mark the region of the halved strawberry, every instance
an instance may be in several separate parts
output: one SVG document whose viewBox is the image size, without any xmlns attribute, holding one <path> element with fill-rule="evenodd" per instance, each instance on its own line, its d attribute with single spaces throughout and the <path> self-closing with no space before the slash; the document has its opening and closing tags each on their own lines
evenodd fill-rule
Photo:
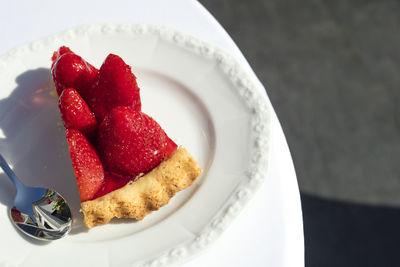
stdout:
<svg viewBox="0 0 400 267">
<path fill-rule="evenodd" d="M 166 137 L 166 147 L 165 152 L 164 154 L 165 158 L 169 158 L 177 149 L 178 146 L 177 145 L 174 141 L 167 136 Z"/>
<path fill-rule="evenodd" d="M 114 173 L 106 172 L 105 175 L 104 180 L 101 187 L 100 188 L 96 193 L 93 198 L 94 199 L 95 199 L 113 191 L 114 191 L 126 185 L 126 184 L 135 179 L 132 177 L 121 176 L 119 175 Z"/>
<path fill-rule="evenodd" d="M 70 48 L 65 46 L 61 46 L 57 51 L 53 52 L 52 58 L 51 59 L 53 63 L 52 64 L 53 67 L 55 61 L 62 55 L 65 54 L 70 53 L 74 54 L 73 53 L 70 49 Z"/>
<path fill-rule="evenodd" d="M 128 107 L 117 107 L 110 112 L 99 126 L 98 135 L 98 146 L 100 155 L 105 169 L 125 176 L 133 176 L 138 174 L 147 172 L 157 165 L 164 159 L 167 142 L 167 137 L 165 133 L 158 123 L 149 116 L 141 112 Z"/>
<path fill-rule="evenodd" d="M 60 95 L 63 90 L 70 87 L 74 88 L 81 94 L 84 99 L 92 86 L 95 79 L 98 73 L 98 70 L 79 56 L 72 52 L 69 48 L 65 47 L 61 47 L 57 53 L 56 51 L 53 55 L 54 60 L 52 66 L 51 71 L 58 95 Z"/>
<path fill-rule="evenodd" d="M 82 133 L 77 130 L 73 129 L 66 129 L 66 136 L 69 146 L 70 155 L 72 162 L 79 191 L 80 198 L 81 202 L 93 199 L 93 198 L 96 193 L 101 187 L 103 183 L 104 179 L 104 172 L 103 167 L 99 158 L 94 148 L 85 137 Z"/>
<path fill-rule="evenodd" d="M 109 112 L 114 108 L 120 106 L 128 106 L 137 111 L 141 110 L 140 90 L 137 84 L 135 75 L 131 72 L 131 67 L 124 62 L 119 56 L 110 53 L 105 60 L 100 69 L 94 85 L 88 96 L 87 101 L 100 123 L 108 112 Z"/>
<path fill-rule="evenodd" d="M 76 90 L 72 88 L 66 88 L 61 94 L 59 98 L 58 104 L 59 108 L 64 124 L 65 128 L 70 129 L 74 129 L 78 130 L 88 137 L 92 137 L 97 128 L 97 121 L 94 115 L 91 111 L 89 107 Z"/>
</svg>

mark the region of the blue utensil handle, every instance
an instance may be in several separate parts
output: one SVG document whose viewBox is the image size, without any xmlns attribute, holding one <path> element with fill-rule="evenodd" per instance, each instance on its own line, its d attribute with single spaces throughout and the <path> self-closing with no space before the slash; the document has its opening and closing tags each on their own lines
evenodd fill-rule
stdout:
<svg viewBox="0 0 400 267">
<path fill-rule="evenodd" d="M 23 185 L 19 180 L 6 161 L 0 153 L 0 166 L 10 179 L 13 183 L 17 189 L 21 187 L 22 186 L 23 188 Z"/>
</svg>

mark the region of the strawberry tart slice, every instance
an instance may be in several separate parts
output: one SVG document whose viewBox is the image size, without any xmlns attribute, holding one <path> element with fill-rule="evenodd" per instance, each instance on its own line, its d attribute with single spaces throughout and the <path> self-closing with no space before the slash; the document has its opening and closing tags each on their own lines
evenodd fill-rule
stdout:
<svg viewBox="0 0 400 267">
<path fill-rule="evenodd" d="M 142 219 L 149 213 L 168 203 L 175 193 L 191 185 L 202 171 L 195 160 L 186 149 L 177 146 L 154 119 L 141 111 L 140 90 L 130 67 L 117 55 L 109 54 L 101 67 L 97 69 L 63 45 L 53 54 L 51 71 L 56 88 L 60 113 L 64 124 L 72 162 L 79 191 L 84 224 L 89 228 L 109 222 L 113 217 Z"/>
</svg>

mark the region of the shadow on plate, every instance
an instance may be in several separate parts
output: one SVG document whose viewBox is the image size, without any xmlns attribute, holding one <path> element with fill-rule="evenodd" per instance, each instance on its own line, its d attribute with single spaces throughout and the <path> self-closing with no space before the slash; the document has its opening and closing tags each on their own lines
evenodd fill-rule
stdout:
<svg viewBox="0 0 400 267">
<path fill-rule="evenodd" d="M 11 181 L 8 178 L 5 173 L 1 173 L 0 176 L 0 203 L 6 205 L 4 206 L 9 206 L 12 204 L 15 194 L 15 188 Z"/>
<path fill-rule="evenodd" d="M 10 164 L 18 177 L 25 185 L 51 188 L 61 193 L 70 205 L 74 218 L 79 212 L 80 202 L 73 171 L 69 156 L 68 147 L 65 137 L 65 132 L 59 115 L 56 98 L 51 94 L 55 89 L 51 80 L 50 68 L 39 68 L 23 72 L 16 79 L 17 86 L 9 96 L 0 100 L 0 151 Z M 15 191 L 12 184 L 4 174 L 0 174 L 0 203 L 9 206 L 12 202 Z"/>
</svg>

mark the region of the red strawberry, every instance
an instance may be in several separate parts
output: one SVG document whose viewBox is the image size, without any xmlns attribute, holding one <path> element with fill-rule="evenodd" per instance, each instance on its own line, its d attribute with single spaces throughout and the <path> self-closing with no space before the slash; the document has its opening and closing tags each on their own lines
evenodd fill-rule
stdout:
<svg viewBox="0 0 400 267">
<path fill-rule="evenodd" d="M 93 199 L 94 195 L 101 187 L 104 180 L 104 172 L 103 167 L 100 160 L 93 147 L 85 137 L 82 133 L 77 130 L 71 129 L 66 129 L 66 136 L 69 146 L 70 155 L 72 162 L 79 191 L 80 197 L 81 202 Z"/>
<path fill-rule="evenodd" d="M 84 99 L 85 97 L 92 86 L 98 72 L 98 70 L 79 56 L 73 53 L 69 48 L 65 47 L 61 47 L 58 52 L 55 52 L 53 56 L 54 60 L 51 70 L 54 82 L 55 81 L 56 89 L 59 96 L 63 90 L 70 87 L 74 88 L 81 94 Z"/>
<path fill-rule="evenodd" d="M 58 50 L 54 52 L 52 57 L 51 59 L 53 62 L 52 67 L 54 63 L 61 55 L 65 54 L 70 53 L 74 53 L 70 50 L 71 49 L 65 46 L 61 46 Z"/>
<path fill-rule="evenodd" d="M 111 111 L 114 108 L 120 106 L 127 106 L 131 107 L 135 110 L 140 111 L 141 109 L 140 90 L 137 84 L 135 75 L 131 72 L 131 67 L 124 62 L 119 56 L 111 54 L 107 56 L 99 71 L 99 74 L 87 100 L 89 105 L 95 114 L 99 122 L 101 122 L 107 113 Z"/>
<path fill-rule="evenodd" d="M 167 137 L 165 133 L 155 120 L 149 116 L 141 112 L 128 107 L 117 107 L 110 112 L 99 126 L 98 135 L 98 144 L 99 150 L 105 169 L 126 176 L 131 176 L 147 172 L 157 165 L 163 160 L 167 143 L 166 139 Z"/>
<path fill-rule="evenodd" d="M 114 191 L 124 186 L 129 182 L 133 180 L 131 177 L 127 177 L 118 175 L 113 173 L 106 172 L 105 175 L 103 183 L 101 187 L 96 193 L 93 199 L 95 199 L 113 191 Z"/>
<path fill-rule="evenodd" d="M 177 144 L 171 139 L 167 136 L 166 139 L 166 145 L 165 154 L 165 158 L 169 158 L 177 149 Z"/>
<path fill-rule="evenodd" d="M 65 128 L 78 130 L 88 137 L 91 137 L 97 128 L 97 122 L 94 115 L 86 103 L 82 98 L 77 91 L 72 88 L 66 88 L 61 94 L 59 98 L 58 104 L 59 108 L 64 124 Z"/>
</svg>

